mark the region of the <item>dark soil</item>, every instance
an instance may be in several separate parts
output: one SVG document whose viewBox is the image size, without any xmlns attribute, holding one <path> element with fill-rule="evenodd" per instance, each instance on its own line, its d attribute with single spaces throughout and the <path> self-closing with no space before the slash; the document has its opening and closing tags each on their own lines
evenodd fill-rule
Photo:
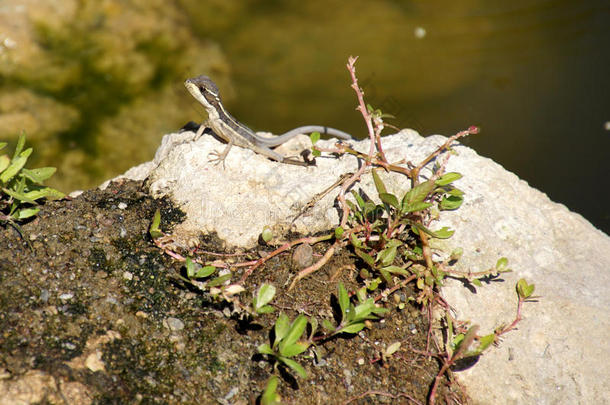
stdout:
<svg viewBox="0 0 610 405">
<path fill-rule="evenodd" d="M 284 404 L 341 404 L 353 398 L 352 404 L 403 403 L 424 403 L 439 366 L 437 361 L 417 354 L 411 349 L 426 351 L 427 318 L 408 301 L 409 291 L 401 291 L 398 296 L 408 305 L 401 311 L 393 298 L 384 303 L 391 310 L 384 319 L 357 335 L 346 335 L 323 342 L 316 349 L 320 359 L 314 359 L 310 350 L 296 359 L 306 368 L 309 378 L 304 380 L 288 370 L 275 371 L 272 365 L 257 353 L 257 346 L 270 340 L 270 331 L 280 310 L 292 319 L 300 314 L 333 320 L 332 296 L 336 294 L 337 282 L 341 280 L 349 291 L 358 288 L 355 257 L 346 250 L 340 252 L 322 269 L 298 283 L 292 292 L 285 291 L 296 271 L 289 254 L 277 256 L 247 279 L 241 301 L 247 302 L 262 282 L 271 283 L 279 289 L 273 303 L 277 311 L 250 321 L 240 320 L 227 304 L 219 303 L 181 281 L 178 275 L 184 272 L 183 265 L 158 249 L 147 234 L 155 209 L 161 208 L 163 227 L 180 221 L 182 213 L 165 200 L 153 200 L 143 191 L 139 182 L 114 183 L 105 191 L 91 190 L 74 199 L 46 203 L 35 220 L 23 225 L 24 239 L 12 227 L 0 228 L 0 404 L 27 397 L 23 403 L 93 404 L 176 404 L 254 404 L 272 374 L 281 375 L 278 391 Z M 465 399 L 459 390 L 442 385 L 436 403 L 463 403 Z M 399 340 L 402 348 L 385 362 L 380 360 L 381 349 Z M 258 252 L 248 252 L 230 260 L 243 261 L 257 258 Z M 209 237 L 204 250 L 220 251 Z M 319 253 L 325 247 L 316 245 L 313 250 Z M 261 245 L 259 251 L 272 249 Z M 20 392 L 26 384 L 28 393 Z"/>
</svg>

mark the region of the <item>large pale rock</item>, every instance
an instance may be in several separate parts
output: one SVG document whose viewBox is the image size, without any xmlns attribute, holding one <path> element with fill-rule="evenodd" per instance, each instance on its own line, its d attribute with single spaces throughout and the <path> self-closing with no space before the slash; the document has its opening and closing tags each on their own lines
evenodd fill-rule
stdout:
<svg viewBox="0 0 610 405">
<path fill-rule="evenodd" d="M 477 404 L 583 404 L 604 403 L 610 374 L 608 337 L 610 333 L 610 239 L 580 216 L 555 203 L 497 164 L 460 145 L 455 148 L 459 155 L 450 158 L 447 170 L 461 172 L 465 177 L 456 183 L 466 193 L 464 205 L 458 211 L 442 213 L 441 223 L 432 228 L 448 225 L 456 230 L 454 237 L 443 241 L 434 240 L 435 246 L 447 252 L 458 246 L 464 247 L 464 256 L 457 266 L 463 270 L 483 270 L 494 265 L 499 257 L 507 257 L 514 272 L 503 274 L 503 282 L 493 282 L 472 292 L 458 282 L 449 281 L 443 292 L 460 317 L 481 325 L 480 333 L 490 333 L 496 325 L 512 322 L 516 308 L 515 282 L 522 277 L 535 284 L 539 302 L 525 304 L 519 329 L 508 333 L 500 347 L 488 351 L 474 367 L 456 374 Z M 235 147 L 228 156 L 225 169 L 208 163 L 208 154 L 224 146 L 208 136 L 192 143 L 193 133 L 186 132 L 166 136 L 153 161 L 140 167 L 134 176 L 141 178 L 148 176 L 147 184 L 154 195 L 169 195 L 187 212 L 188 220 L 175 230 L 177 239 L 185 240 L 202 232 L 214 231 L 230 246 L 253 246 L 264 225 L 272 225 L 279 231 L 288 229 L 293 218 L 308 201 L 335 182 L 339 175 L 357 170 L 357 161 L 352 157 L 318 159 L 317 167 L 296 167 L 273 162 L 248 150 Z M 390 160 L 404 159 L 417 163 L 447 139 L 440 136 L 423 138 L 413 131 L 406 130 L 384 139 L 385 152 Z M 293 224 L 293 229 L 307 234 L 337 226 L 338 212 L 334 204 L 335 190 Z M 410 184 L 404 176 L 381 173 L 388 189 L 401 196 Z M 373 198 L 376 194 L 372 180 L 368 174 L 354 189 Z M 368 151 L 368 141 L 354 143 L 357 150 Z"/>
</svg>

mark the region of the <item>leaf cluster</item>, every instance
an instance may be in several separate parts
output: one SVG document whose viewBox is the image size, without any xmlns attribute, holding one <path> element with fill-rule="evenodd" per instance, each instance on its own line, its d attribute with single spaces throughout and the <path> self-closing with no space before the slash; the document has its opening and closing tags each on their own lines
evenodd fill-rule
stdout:
<svg viewBox="0 0 610 405">
<path fill-rule="evenodd" d="M 41 184 L 53 175 L 57 169 L 50 167 L 45 167 L 33 169 L 24 168 L 33 151 L 32 147 L 24 149 L 26 139 L 25 135 L 21 133 L 12 157 L 7 154 L 0 155 L 0 223 L 10 223 L 14 225 L 18 222 L 36 215 L 39 211 L 38 202 L 43 199 L 54 199 L 63 198 L 64 194 L 52 188 L 44 186 Z M 0 151 L 7 146 L 7 142 L 0 142 Z"/>
</svg>

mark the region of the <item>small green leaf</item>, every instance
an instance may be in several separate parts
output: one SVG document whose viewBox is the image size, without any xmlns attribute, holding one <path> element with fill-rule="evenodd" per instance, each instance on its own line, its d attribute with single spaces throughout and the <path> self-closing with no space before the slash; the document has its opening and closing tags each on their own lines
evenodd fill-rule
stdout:
<svg viewBox="0 0 610 405">
<path fill-rule="evenodd" d="M 412 205 L 417 202 L 423 202 L 430 193 L 434 188 L 434 182 L 429 180 L 420 184 L 406 192 L 403 198 L 401 205 L 405 207 Z"/>
<path fill-rule="evenodd" d="M 269 242 L 273 237 L 273 233 L 270 227 L 268 226 L 264 226 L 261 236 L 264 242 Z"/>
<path fill-rule="evenodd" d="M 207 285 L 209 287 L 215 287 L 221 285 L 227 281 L 230 280 L 231 276 L 231 274 L 225 274 L 225 275 L 217 277 L 209 281 Z"/>
<path fill-rule="evenodd" d="M 151 237 L 151 238 L 155 239 L 159 237 L 163 236 L 163 232 L 159 229 L 161 219 L 160 210 L 161 209 L 157 209 L 154 214 L 152 222 L 149 229 L 149 233 Z"/>
<path fill-rule="evenodd" d="M 463 202 L 463 198 L 460 196 L 450 196 L 446 197 L 443 197 L 441 201 L 440 202 L 439 206 L 441 210 L 453 210 L 457 209 L 461 206 Z"/>
<path fill-rule="evenodd" d="M 263 284 L 258 291 L 257 295 L 255 299 L 255 309 L 257 313 L 259 310 L 270 302 L 273 298 L 276 292 L 276 288 L 270 284 Z"/>
<path fill-rule="evenodd" d="M 319 132 L 312 132 L 310 135 L 310 139 L 312 143 L 312 144 L 316 144 L 320 139 L 321 135 Z"/>
<path fill-rule="evenodd" d="M 358 248 L 362 248 L 362 243 L 358 238 L 355 233 L 351 233 L 350 236 L 350 241 L 353 246 L 358 249 Z"/>
<path fill-rule="evenodd" d="M 501 271 L 507 268 L 508 264 L 508 260 L 506 257 L 502 257 L 497 261 L 496 266 L 496 270 Z"/>
<path fill-rule="evenodd" d="M 25 133 L 22 132 L 19 137 L 18 140 L 17 145 L 16 145 L 13 157 L 13 159 L 14 161 L 21 152 L 25 144 L 26 138 Z"/>
<path fill-rule="evenodd" d="M 279 348 L 279 352 L 281 356 L 286 357 L 293 357 L 302 353 L 309 348 L 309 344 L 304 343 L 300 342 L 297 342 L 290 345 L 284 345 L 280 344 Z"/>
<path fill-rule="evenodd" d="M 307 378 L 307 374 L 305 370 L 300 364 L 293 360 L 287 358 L 281 357 L 280 360 L 290 368 L 296 372 L 301 378 Z"/>
<path fill-rule="evenodd" d="M 342 315 L 342 320 L 346 319 L 347 314 L 347 310 L 349 307 L 349 297 L 347 292 L 342 282 L 341 284 L 341 281 L 338 285 L 338 300 L 340 307 Z"/>
<path fill-rule="evenodd" d="M 17 211 L 17 219 L 21 220 L 22 219 L 30 218 L 38 213 L 40 209 L 38 208 L 25 208 Z"/>
<path fill-rule="evenodd" d="M 444 186 L 449 184 L 463 177 L 462 176 L 461 174 L 456 172 L 448 172 L 450 173 L 446 173 L 434 182 L 438 186 Z"/>
<path fill-rule="evenodd" d="M 43 168 L 32 169 L 28 169 L 24 168 L 21 173 L 32 181 L 36 183 L 41 183 L 49 178 L 56 172 L 56 168 L 52 167 L 41 167 Z"/>
<path fill-rule="evenodd" d="M 333 331 L 335 330 L 335 326 L 328 320 L 327 319 L 323 319 L 321 323 L 322 327 L 327 330 L 329 331 Z"/>
<path fill-rule="evenodd" d="M 445 239 L 449 238 L 453 235 L 455 231 L 447 227 L 444 227 L 440 229 L 435 231 L 430 235 L 432 236 L 439 239 Z"/>
<path fill-rule="evenodd" d="M 363 199 L 356 191 L 352 190 L 352 194 L 361 210 L 362 208 L 363 210 L 365 203 Z"/>
<path fill-rule="evenodd" d="M 341 239 L 344 233 L 344 229 L 340 226 L 339 225 L 335 230 L 334 232 L 336 240 L 337 239 Z"/>
<path fill-rule="evenodd" d="M 373 169 L 371 173 L 377 190 L 378 194 L 387 194 L 387 191 L 385 185 L 381 179 L 376 169 Z"/>
<path fill-rule="evenodd" d="M 474 279 L 470 281 L 473 282 L 471 283 L 478 287 L 482 287 L 482 284 L 480 280 L 478 279 Z"/>
<path fill-rule="evenodd" d="M 407 276 L 411 275 L 410 274 L 410 272 L 405 269 L 402 268 L 397 266 L 392 265 L 390 266 L 389 266 L 382 268 L 382 270 L 393 274 L 399 274 Z"/>
<path fill-rule="evenodd" d="M 491 345 L 495 340 L 495 335 L 494 333 L 484 336 L 479 339 L 479 345 L 476 350 L 479 354 L 481 353 Z"/>
<path fill-rule="evenodd" d="M 204 278 L 209 276 L 215 272 L 216 268 L 216 267 L 209 265 L 208 266 L 204 266 L 199 268 L 194 274 L 194 278 Z"/>
<path fill-rule="evenodd" d="M 21 170 L 27 161 L 27 157 L 20 156 L 15 159 L 13 159 L 11 163 L 0 175 L 0 181 L 6 184 Z"/>
<path fill-rule="evenodd" d="M 190 257 L 187 257 L 185 261 L 185 264 L 187 276 L 189 279 L 194 277 L 196 269 L 196 267 L 195 263 L 193 263 Z"/>
<path fill-rule="evenodd" d="M 275 323 L 274 330 L 275 334 L 275 338 L 274 347 L 282 341 L 288 333 L 290 329 L 290 321 L 287 315 L 282 312 L 278 317 Z"/>
<path fill-rule="evenodd" d="M 0 142 L 0 150 L 4 149 L 8 144 L 7 142 Z"/>
<path fill-rule="evenodd" d="M 258 346 L 257 349 L 258 352 L 263 354 L 274 355 L 274 353 L 270 346 L 269 345 L 265 343 Z"/>
<path fill-rule="evenodd" d="M 264 305 L 266 306 L 261 307 L 255 311 L 259 314 L 267 314 L 275 311 L 275 308 L 269 305 Z"/>
<path fill-rule="evenodd" d="M 261 405 L 275 405 L 279 404 L 279 397 L 276 392 L 278 383 L 278 376 L 272 376 L 268 381 L 264 390 L 261 396 Z"/>
<path fill-rule="evenodd" d="M 395 209 L 399 209 L 400 208 L 398 200 L 396 196 L 392 194 L 386 193 L 379 193 L 379 198 L 380 196 L 381 201 L 395 208 Z"/>
<path fill-rule="evenodd" d="M 312 155 L 315 157 L 320 157 L 321 155 L 321 151 L 315 147 L 313 147 L 312 150 Z"/>
<path fill-rule="evenodd" d="M 17 200 L 33 204 L 37 204 L 34 200 L 30 199 L 24 194 L 20 192 L 11 190 L 6 188 L 2 188 L 3 192 Z"/>
<path fill-rule="evenodd" d="M 337 333 L 343 333 L 356 334 L 362 330 L 365 326 L 364 322 L 360 322 L 352 324 L 340 329 Z"/>
<path fill-rule="evenodd" d="M 432 206 L 434 204 L 427 202 L 416 202 L 412 204 L 410 204 L 402 205 L 400 211 L 404 214 L 406 213 L 420 211 L 428 208 Z"/>
<path fill-rule="evenodd" d="M 517 291 L 520 297 L 520 298 L 525 299 L 529 298 L 533 293 L 535 289 L 535 285 L 533 284 L 528 284 L 525 279 L 520 279 L 517 284 Z"/>
<path fill-rule="evenodd" d="M 8 155 L 3 155 L 1 156 L 0 157 L 0 173 L 1 173 L 8 167 L 10 163 L 10 157 L 9 159 Z"/>
<path fill-rule="evenodd" d="M 375 262 L 374 258 L 370 255 L 361 250 L 356 248 L 355 251 L 356 254 L 361 258 L 370 266 L 374 268 L 375 266 Z"/>
<path fill-rule="evenodd" d="M 394 260 L 396 256 L 397 252 L 397 247 L 395 246 L 391 246 L 385 249 L 384 249 L 378 253 L 377 257 L 377 261 L 381 261 L 382 265 L 385 266 L 389 266 Z"/>
</svg>

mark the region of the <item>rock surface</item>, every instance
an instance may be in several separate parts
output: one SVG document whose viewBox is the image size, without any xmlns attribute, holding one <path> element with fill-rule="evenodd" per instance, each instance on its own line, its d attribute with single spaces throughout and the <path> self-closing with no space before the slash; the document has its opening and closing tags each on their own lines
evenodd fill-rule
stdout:
<svg viewBox="0 0 610 405">
<path fill-rule="evenodd" d="M 500 347 L 487 352 L 474 367 L 457 374 L 476 404 L 550 404 L 603 403 L 606 397 L 605 381 L 610 377 L 608 341 L 610 330 L 610 238 L 564 206 L 553 202 L 545 195 L 489 159 L 481 157 L 471 149 L 461 145 L 455 148 L 458 154 L 450 159 L 446 170 L 460 172 L 465 176 L 455 184 L 465 192 L 465 202 L 458 211 L 442 213 L 441 225 L 448 225 L 456 230 L 454 237 L 434 245 L 447 252 L 458 246 L 465 248 L 460 264 L 463 270 L 483 270 L 494 265 L 499 257 L 507 257 L 514 272 L 503 274 L 504 282 L 493 282 L 472 292 L 458 282 L 448 282 L 444 294 L 461 319 L 468 319 L 481 326 L 481 333 L 491 333 L 500 323 L 510 323 L 515 315 L 517 298 L 514 287 L 517 280 L 523 278 L 536 285 L 536 294 L 541 296 L 538 302 L 524 305 L 524 318 L 517 331 L 508 333 Z M 317 167 L 300 167 L 278 164 L 241 148 L 233 148 L 226 161 L 226 169 L 208 163 L 207 154 L 224 146 L 207 136 L 192 143 L 192 132 L 167 135 L 153 162 L 140 166 L 138 177 L 149 176 L 148 184 L 153 195 L 170 195 L 188 215 L 188 220 L 176 232 L 176 236 L 185 240 L 202 232 L 214 231 L 230 246 L 253 246 L 264 225 L 274 226 L 276 230 L 289 230 L 291 221 L 314 196 L 328 187 L 342 174 L 357 169 L 356 160 L 352 157 L 318 159 Z M 406 130 L 384 139 L 385 152 L 390 161 L 402 158 L 417 163 L 445 141 L 441 136 L 422 138 L 415 131 Z M 333 202 L 337 193 L 336 189 L 293 223 L 292 231 L 311 233 L 337 226 L 338 212 Z M 408 187 L 407 178 L 396 175 L 381 174 L 389 190 L 401 195 Z M 371 197 L 376 195 L 372 179 L 368 175 L 355 189 Z M 356 149 L 367 151 L 368 141 L 356 142 Z"/>
</svg>

